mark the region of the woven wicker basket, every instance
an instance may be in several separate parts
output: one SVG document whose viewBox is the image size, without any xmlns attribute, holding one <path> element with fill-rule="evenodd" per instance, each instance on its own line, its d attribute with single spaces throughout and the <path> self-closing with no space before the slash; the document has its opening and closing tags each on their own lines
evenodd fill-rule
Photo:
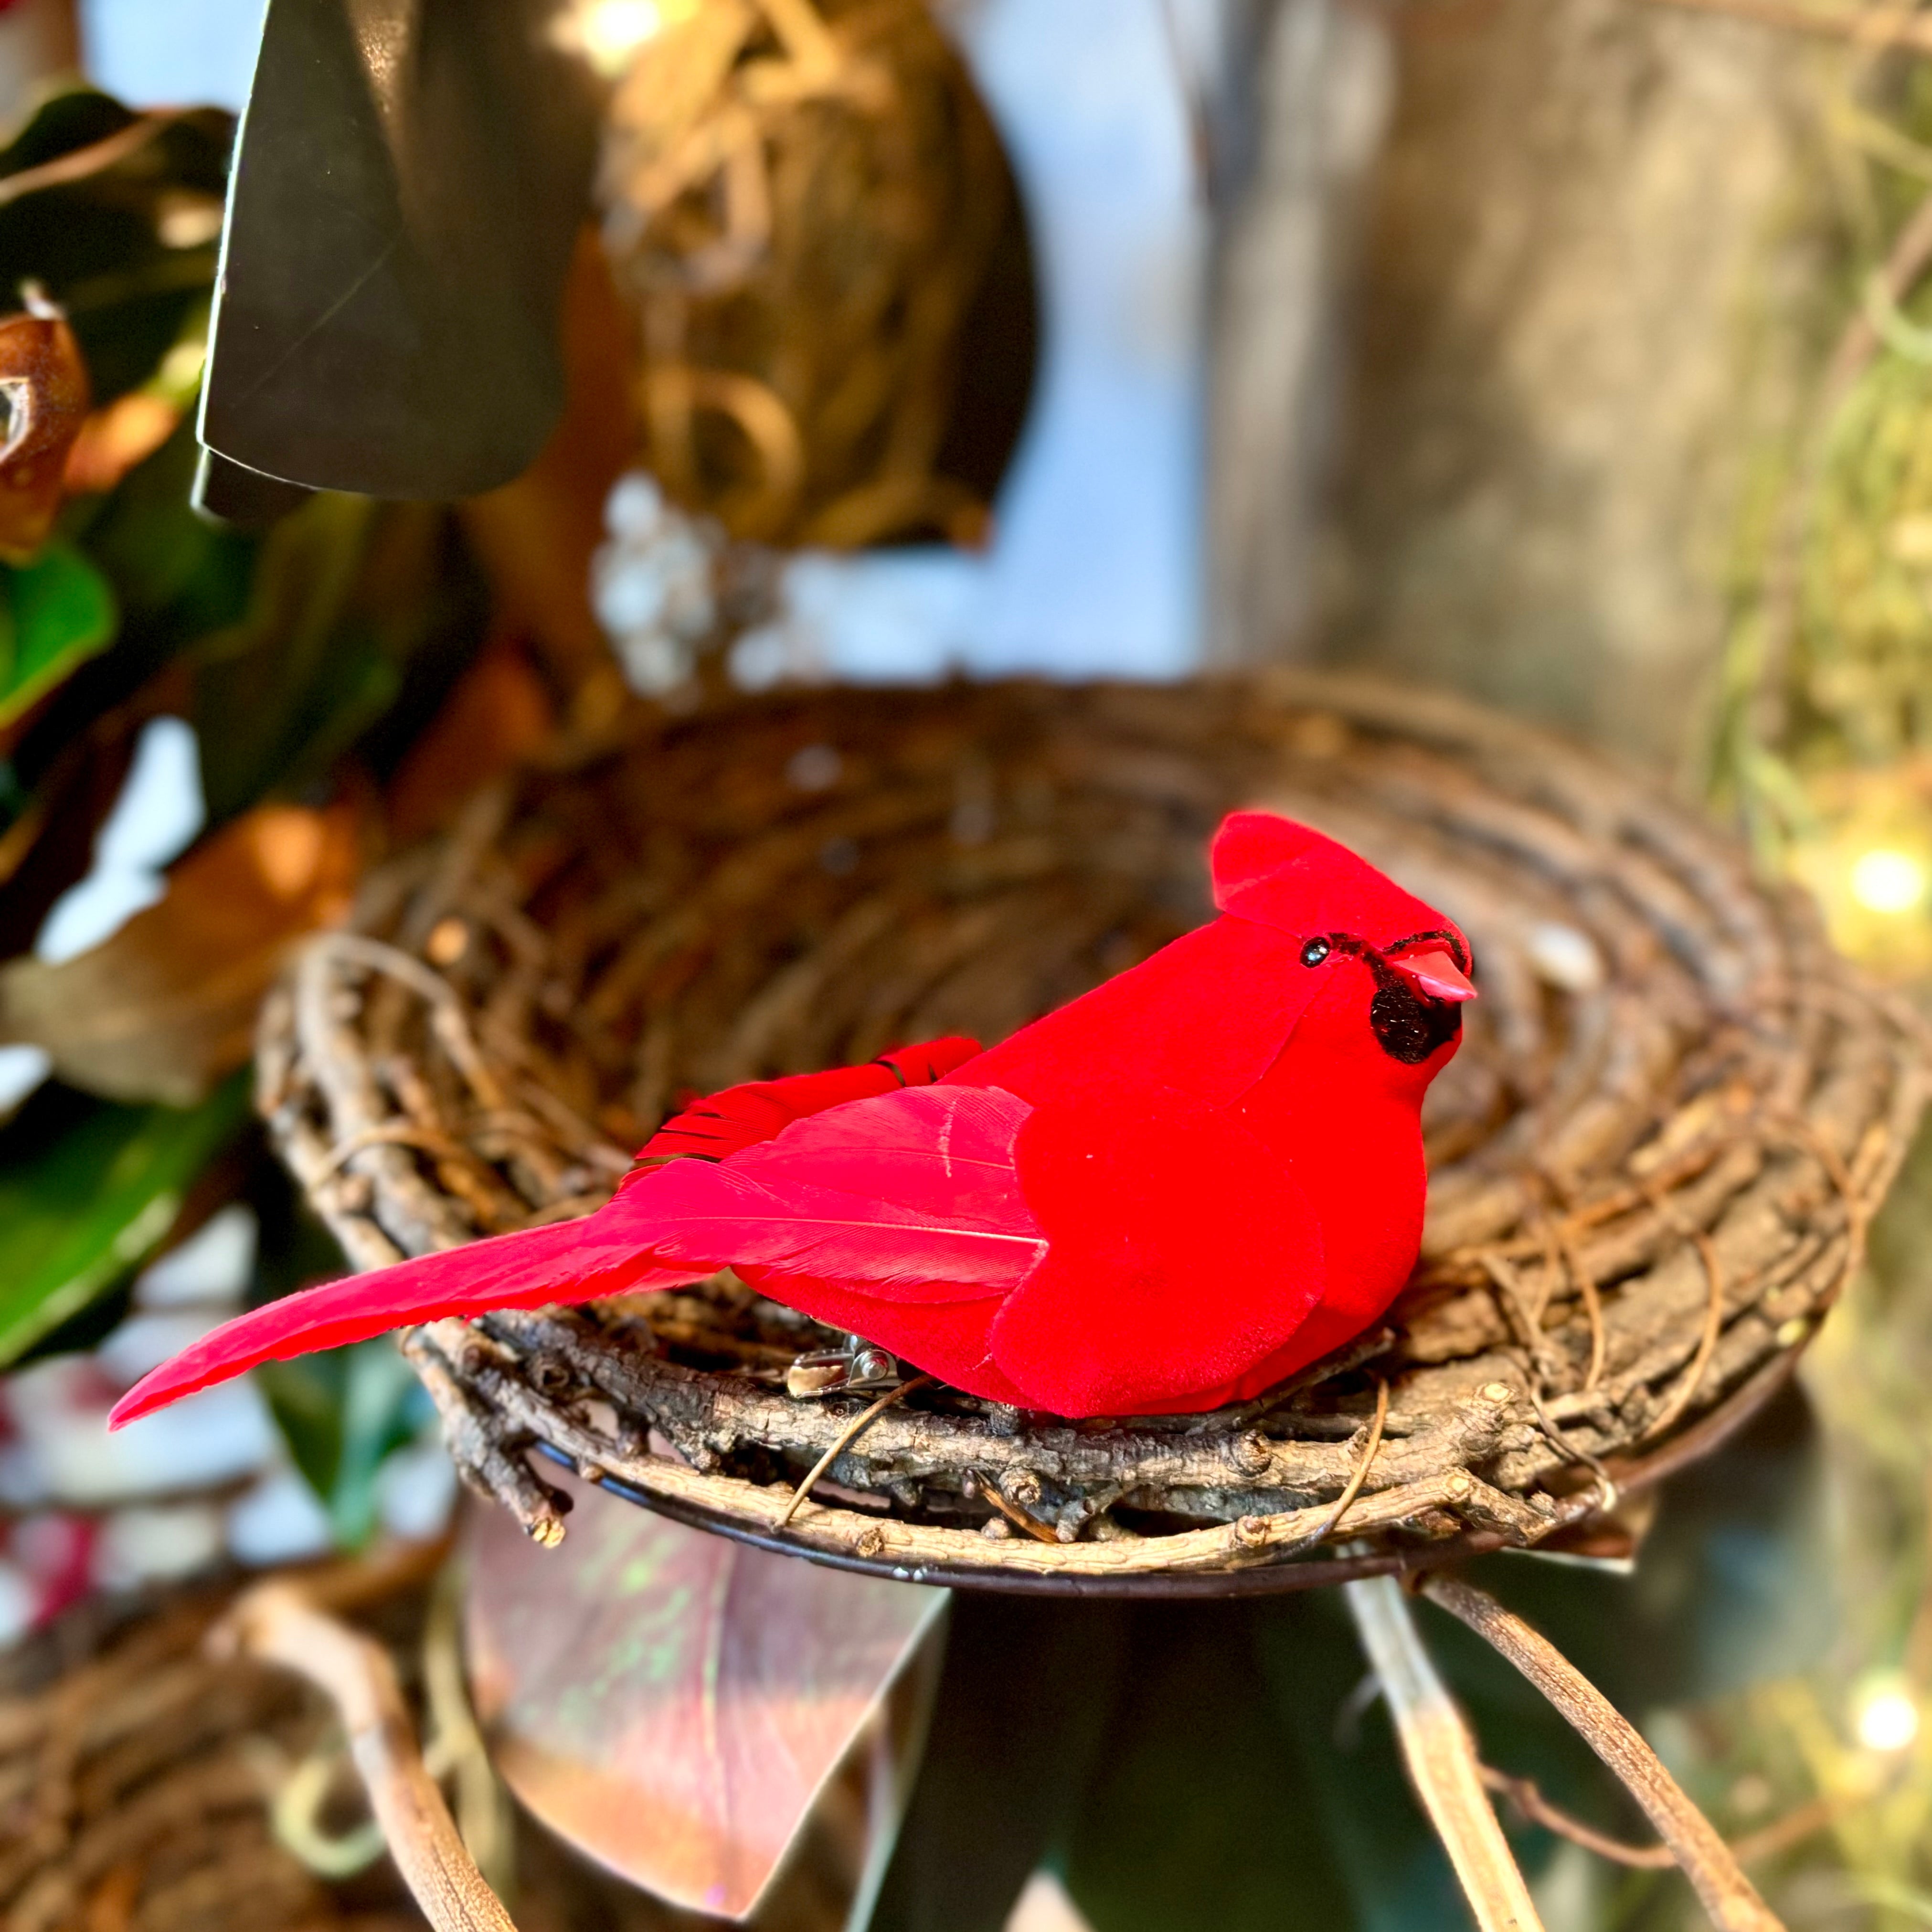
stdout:
<svg viewBox="0 0 1932 1932">
<path fill-rule="evenodd" d="M 1922 1108 L 1928 1060 L 1914 1017 L 1866 986 L 1824 946 L 1807 907 L 1754 886 L 1742 856 L 1690 814 L 1573 747 L 1453 701 L 1300 674 L 1164 688 L 998 686 L 784 695 L 680 721 L 638 714 L 609 740 L 482 796 L 452 834 L 395 860 L 370 883 L 352 928 L 316 943 L 266 1010 L 260 1060 L 262 1106 L 284 1156 L 359 1268 L 590 1208 L 606 1197 L 636 1146 L 687 1092 L 872 1056 L 892 1042 L 957 1030 L 992 1040 L 1130 964 L 1205 916 L 1204 842 L 1226 809 L 1263 803 L 1329 830 L 1454 916 L 1473 938 L 1485 994 L 1424 1113 L 1432 1178 L 1422 1262 L 1385 1328 L 1264 1400 L 1203 1417 L 1070 1425 L 927 1387 L 878 1414 L 796 1504 L 804 1473 L 848 1432 L 866 1399 L 793 1400 L 784 1365 L 838 1340 L 724 1277 L 686 1294 L 433 1326 L 408 1338 L 465 1472 L 548 1539 L 565 1502 L 530 1470 L 530 1445 L 656 1509 L 757 1542 L 884 1574 L 1009 1588 L 1195 1594 L 1284 1588 L 1563 1535 L 1720 1440 L 1778 1385 L 1847 1278 Z"/>
</svg>

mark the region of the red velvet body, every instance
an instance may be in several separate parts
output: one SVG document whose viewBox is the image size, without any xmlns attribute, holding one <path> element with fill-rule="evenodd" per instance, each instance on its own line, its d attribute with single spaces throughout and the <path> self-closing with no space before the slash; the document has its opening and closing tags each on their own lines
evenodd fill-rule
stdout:
<svg viewBox="0 0 1932 1932">
<path fill-rule="evenodd" d="M 1358 1332 L 1384 1310 L 1414 1260 L 1426 1182 L 1418 1120 L 1422 1094 L 1457 1044 L 1438 1024 L 1471 989 L 1448 960 L 1467 954 L 1441 915 L 1321 835 L 1258 812 L 1229 818 L 1212 854 L 1220 918 L 984 1054 L 962 1040 L 931 1042 L 868 1066 L 728 1089 L 665 1125 L 611 1202 L 583 1221 L 506 1235 L 306 1292 L 226 1324 L 146 1379 L 116 1411 L 122 1421 L 250 1365 L 436 1317 L 668 1286 L 729 1264 L 760 1291 L 987 1398 L 1068 1415 L 1191 1412 L 1256 1393 Z M 1372 1002 L 1402 985 L 1420 985 L 1434 1018 L 1406 1044 L 1375 1018 Z M 1445 947 L 1435 980 L 1401 978 L 1402 955 L 1429 940 Z"/>
</svg>

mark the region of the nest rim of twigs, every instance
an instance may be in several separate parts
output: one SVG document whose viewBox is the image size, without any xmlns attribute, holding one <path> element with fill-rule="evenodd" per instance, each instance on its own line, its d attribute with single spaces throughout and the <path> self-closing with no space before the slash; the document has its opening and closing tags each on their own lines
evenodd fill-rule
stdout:
<svg viewBox="0 0 1932 1932">
<path fill-rule="evenodd" d="M 1780 1385 L 1851 1272 L 1926 1094 L 1922 1027 L 1827 950 L 1806 904 L 1753 884 L 1747 860 L 1696 815 L 1577 748 L 1457 701 L 1309 673 L 1157 687 L 1000 686 L 776 694 L 681 720 L 646 713 L 482 800 L 455 830 L 378 872 L 349 931 L 315 942 L 264 1012 L 260 1096 L 277 1144 L 358 1267 L 596 1204 L 674 1090 L 860 1057 L 986 1009 L 1012 1024 L 1101 977 L 1185 928 L 1204 828 L 1234 805 L 1265 802 L 1335 830 L 1459 918 L 1490 974 L 1457 1088 L 1434 1118 L 1430 1234 L 1384 1348 L 1358 1344 L 1270 1398 L 1207 1417 L 1073 1424 L 912 1394 L 838 1444 L 874 1396 L 798 1402 L 769 1387 L 774 1355 L 823 1346 L 824 1333 L 725 1282 L 692 1292 L 682 1332 L 620 1304 L 433 1324 L 406 1337 L 466 1474 L 547 1541 L 562 1533 L 560 1495 L 529 1465 L 530 1448 L 634 1501 L 740 1540 L 900 1579 L 1080 1594 L 1225 1594 L 1300 1588 L 1562 1538 L 1726 1437 Z"/>
</svg>

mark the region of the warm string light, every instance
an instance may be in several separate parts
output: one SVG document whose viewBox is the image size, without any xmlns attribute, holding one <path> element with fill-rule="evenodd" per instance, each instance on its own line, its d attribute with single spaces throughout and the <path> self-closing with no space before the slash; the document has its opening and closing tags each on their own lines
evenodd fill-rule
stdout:
<svg viewBox="0 0 1932 1932">
<path fill-rule="evenodd" d="M 1916 1702 L 1906 1687 L 1894 1677 L 1869 1684 L 1855 1700 L 1852 1729 L 1860 1745 L 1871 1751 L 1888 1754 L 1904 1750 L 1914 1742 L 1919 1729 L 1920 1715 Z"/>
<path fill-rule="evenodd" d="M 694 12 L 700 0 L 578 0 L 560 16 L 554 32 L 560 44 L 584 58 L 594 70 L 608 78 L 620 74 L 638 50 L 668 27 L 680 23 Z"/>
<path fill-rule="evenodd" d="M 1853 862 L 1848 879 L 1852 898 L 1868 910 L 1884 914 L 1901 914 L 1917 908 L 1925 899 L 1928 881 L 1927 868 L 1922 861 L 1909 854 L 1894 849 L 1879 848 L 1864 852 Z"/>
</svg>

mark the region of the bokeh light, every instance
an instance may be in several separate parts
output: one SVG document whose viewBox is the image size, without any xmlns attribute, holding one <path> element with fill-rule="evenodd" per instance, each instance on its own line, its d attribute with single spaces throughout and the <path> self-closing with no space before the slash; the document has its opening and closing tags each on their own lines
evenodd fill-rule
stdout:
<svg viewBox="0 0 1932 1932">
<path fill-rule="evenodd" d="M 1868 1750 L 1888 1754 L 1904 1750 L 1915 1741 L 1921 1720 L 1916 1703 L 1907 1689 L 1894 1678 L 1868 1684 L 1854 1701 L 1853 1730 L 1859 1743 Z"/>
<path fill-rule="evenodd" d="M 1850 880 L 1851 894 L 1861 906 L 1874 913 L 1898 914 L 1910 912 L 1925 898 L 1928 884 L 1927 869 L 1924 863 L 1909 854 L 1893 849 L 1880 848 L 1864 852 L 1852 864 Z"/>
<path fill-rule="evenodd" d="M 693 12 L 693 0 L 578 0 L 563 17 L 557 31 L 566 45 L 582 55 L 599 74 L 611 77 L 620 73 L 637 50 L 664 29 Z"/>
</svg>

